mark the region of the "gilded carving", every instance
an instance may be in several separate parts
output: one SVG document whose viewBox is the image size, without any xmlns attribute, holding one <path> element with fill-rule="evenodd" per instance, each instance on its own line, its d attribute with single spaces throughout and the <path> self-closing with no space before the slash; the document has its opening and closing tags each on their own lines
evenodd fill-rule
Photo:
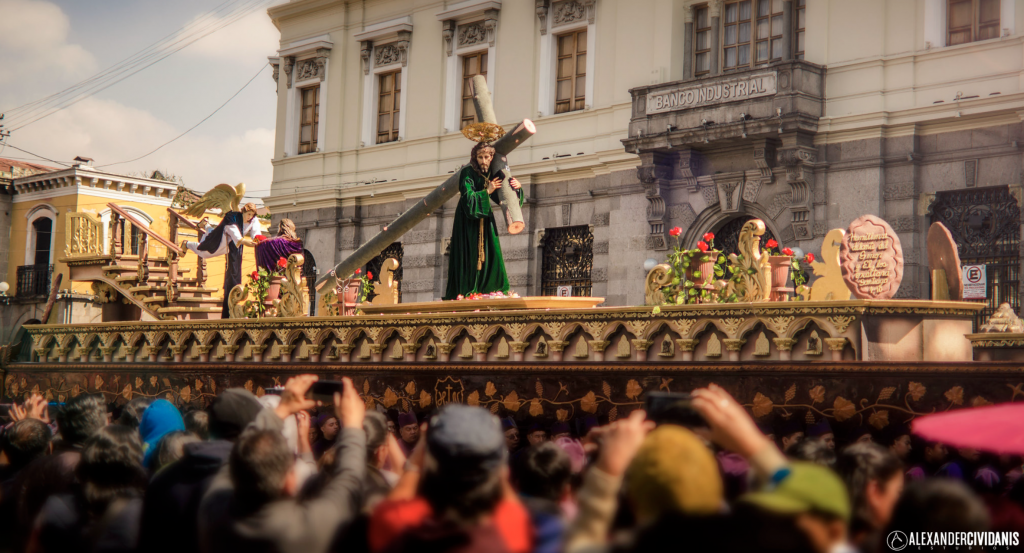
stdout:
<svg viewBox="0 0 1024 553">
<path fill-rule="evenodd" d="M 778 317 L 769 317 L 764 320 L 767 327 L 778 336 L 784 336 L 796 318 L 792 316 L 780 316 Z"/>
<path fill-rule="evenodd" d="M 804 354 L 812 356 L 822 355 L 823 352 L 822 343 L 817 331 L 812 331 L 807 341 L 807 348 Z"/>
<path fill-rule="evenodd" d="M 729 336 L 735 336 L 739 328 L 745 320 L 741 318 L 727 318 L 725 319 L 719 319 L 718 324 L 719 328 L 725 332 Z"/>
<path fill-rule="evenodd" d="M 827 319 L 836 329 L 838 333 L 843 333 L 856 318 L 852 316 L 846 316 L 840 315 L 838 316 L 828 317 Z"/>
<path fill-rule="evenodd" d="M 662 339 L 660 345 L 658 355 L 661 357 L 673 357 L 675 354 L 673 341 L 670 335 L 665 334 Z"/>
<path fill-rule="evenodd" d="M 836 352 L 840 352 L 844 350 L 847 342 L 847 338 L 843 337 L 837 338 L 825 338 L 824 341 L 828 346 L 830 351 Z"/>
<path fill-rule="evenodd" d="M 764 235 L 766 231 L 764 221 L 753 219 L 744 224 L 739 235 L 738 246 L 740 257 L 736 254 L 729 254 L 729 260 L 732 266 L 740 275 L 740 280 L 736 282 L 730 281 L 727 286 L 727 290 L 730 294 L 734 292 L 741 301 L 750 302 L 761 302 L 768 301 L 771 290 L 770 281 L 771 268 L 767 256 L 762 256 L 760 249 L 760 236 Z"/>
<path fill-rule="evenodd" d="M 746 343 L 746 339 L 732 338 L 733 339 L 728 338 L 722 340 L 726 347 L 727 351 L 734 352 L 739 352 Z"/>
<path fill-rule="evenodd" d="M 499 359 L 505 359 L 509 357 L 509 346 L 508 342 L 504 336 L 499 341 L 495 357 Z"/>
<path fill-rule="evenodd" d="M 675 342 L 680 351 L 689 352 L 693 352 L 699 343 L 699 339 L 676 339 Z"/>
<path fill-rule="evenodd" d="M 707 343 L 707 346 L 705 355 L 708 357 L 720 357 L 722 353 L 722 344 L 716 333 L 711 333 Z"/>
<path fill-rule="evenodd" d="M 587 341 L 585 340 L 583 336 L 580 336 L 577 341 L 575 350 L 574 357 L 578 359 L 585 359 L 589 357 L 589 349 Z"/>
<path fill-rule="evenodd" d="M 755 343 L 755 348 L 753 354 L 755 356 L 766 356 L 770 355 L 770 343 L 764 332 L 761 332 Z"/>
<path fill-rule="evenodd" d="M 542 334 L 538 341 L 533 355 L 537 358 L 542 358 L 547 357 L 548 353 L 548 345 L 545 338 Z"/>
<path fill-rule="evenodd" d="M 617 346 L 617 358 L 624 359 L 629 358 L 631 354 L 630 344 L 628 338 L 624 335 L 622 335 L 619 340 Z"/>
</svg>

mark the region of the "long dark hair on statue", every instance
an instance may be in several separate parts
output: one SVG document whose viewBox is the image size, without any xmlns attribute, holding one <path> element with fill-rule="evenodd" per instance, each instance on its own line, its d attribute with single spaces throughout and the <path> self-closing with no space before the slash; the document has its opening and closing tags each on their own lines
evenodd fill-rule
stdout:
<svg viewBox="0 0 1024 553">
<path fill-rule="evenodd" d="M 472 150 L 470 164 L 475 169 L 478 174 L 482 175 L 486 178 L 490 178 L 490 169 L 486 172 L 481 169 L 477 160 L 477 154 L 483 150 L 489 150 L 495 156 L 497 155 L 495 150 L 491 143 L 481 142 L 475 145 Z M 493 159 L 492 161 L 492 168 L 493 166 Z"/>
</svg>

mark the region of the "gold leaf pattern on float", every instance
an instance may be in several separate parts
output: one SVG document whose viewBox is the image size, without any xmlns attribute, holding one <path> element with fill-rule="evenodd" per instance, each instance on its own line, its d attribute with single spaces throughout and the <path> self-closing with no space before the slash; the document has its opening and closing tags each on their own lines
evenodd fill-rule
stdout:
<svg viewBox="0 0 1024 553">
<path fill-rule="evenodd" d="M 411 381 L 406 385 L 405 390 L 405 392 L 410 396 L 414 395 L 416 391 L 416 388 L 415 381 Z"/>
<path fill-rule="evenodd" d="M 132 385 L 130 383 L 125 385 L 124 389 L 122 390 L 121 394 L 125 399 L 130 401 L 132 399 L 133 393 L 132 389 Z M 136 379 L 139 380 L 141 379 Z"/>
<path fill-rule="evenodd" d="M 852 418 L 856 413 L 856 408 L 855 404 L 839 395 L 835 400 L 833 413 L 836 420 L 840 422 Z"/>
<path fill-rule="evenodd" d="M 626 389 L 626 396 L 630 399 L 636 400 L 643 391 L 643 389 L 639 383 L 634 379 L 630 379 L 627 384 Z"/>
<path fill-rule="evenodd" d="M 825 398 L 825 389 L 823 385 L 819 385 L 814 387 L 809 391 L 809 395 L 811 400 L 812 405 L 818 403 L 823 403 Z"/>
<path fill-rule="evenodd" d="M 613 406 L 609 411 L 609 421 L 613 421 L 617 420 L 618 416 L 617 406 Z"/>
<path fill-rule="evenodd" d="M 58 394 L 58 402 L 62 402 L 61 403 L 65 402 L 66 396 L 63 394 Z"/>
<path fill-rule="evenodd" d="M 17 396 L 20 389 L 19 383 L 15 382 L 8 385 L 8 396 L 15 400 Z M 75 385 L 75 389 L 77 389 L 77 385 Z"/>
<path fill-rule="evenodd" d="M 971 407 L 979 407 L 983 406 L 992 405 L 993 404 L 981 396 L 975 396 L 971 401 Z"/>
<path fill-rule="evenodd" d="M 428 393 L 424 390 L 421 390 L 419 397 L 419 405 L 422 410 L 430 406 L 432 401 L 432 395 Z"/>
<path fill-rule="evenodd" d="M 868 424 L 877 429 L 881 430 L 889 424 L 889 414 L 888 410 L 880 410 L 871 414 L 868 419 Z"/>
<path fill-rule="evenodd" d="M 158 378 L 157 376 L 150 376 L 149 380 L 151 388 L 157 386 Z"/>
<path fill-rule="evenodd" d="M 659 386 L 659 390 L 670 391 L 669 388 L 669 384 L 675 379 L 671 378 L 661 378 L 661 383 Z"/>
<path fill-rule="evenodd" d="M 492 403 L 489 409 L 492 414 L 497 414 L 498 410 L 499 410 L 500 404 L 499 402 L 495 402 L 493 403 Z"/>
<path fill-rule="evenodd" d="M 252 380 L 250 379 L 245 382 L 243 388 L 250 392 L 254 391 L 252 390 L 254 385 Z"/>
<path fill-rule="evenodd" d="M 784 402 L 788 403 L 790 401 L 795 398 L 796 394 L 796 384 L 792 384 L 786 391 L 784 397 Z"/>
<path fill-rule="evenodd" d="M 52 390 L 48 389 L 45 394 L 44 398 L 48 401 L 53 401 L 53 395 Z"/>
<path fill-rule="evenodd" d="M 884 387 L 880 392 L 877 401 L 885 401 L 891 398 L 896 391 L 896 387 Z"/>
<path fill-rule="evenodd" d="M 603 393 L 606 398 L 610 398 L 611 397 L 611 393 L 612 391 L 610 386 L 606 381 L 602 381 L 602 389 Z"/>
<path fill-rule="evenodd" d="M 471 406 L 479 406 L 480 402 L 480 396 L 479 391 L 474 391 L 467 397 L 467 404 Z"/>
<path fill-rule="evenodd" d="M 564 409 L 558 409 L 556 412 L 556 420 L 563 422 L 568 420 L 569 416 L 568 410 Z"/>
<path fill-rule="evenodd" d="M 174 401 L 174 397 L 172 393 L 171 392 L 167 392 L 165 395 L 165 399 L 170 402 L 173 403 Z"/>
<path fill-rule="evenodd" d="M 952 403 L 956 405 L 963 405 L 963 388 L 960 386 L 954 386 L 945 392 L 944 396 Z"/>
<path fill-rule="evenodd" d="M 135 382 L 135 389 L 142 389 L 143 385 L 143 381 L 140 377 L 136 377 Z"/>
<path fill-rule="evenodd" d="M 72 388 L 71 393 L 71 397 L 77 397 L 81 392 L 80 387 L 78 384 L 74 384 Z"/>
<path fill-rule="evenodd" d="M 515 412 L 519 409 L 521 405 L 517 392 L 514 390 L 508 394 L 502 402 L 506 409 L 510 411 Z"/>
<path fill-rule="evenodd" d="M 189 403 L 191 399 L 191 388 L 188 386 L 184 386 L 179 392 L 179 396 L 183 404 L 185 403 Z M 264 395 L 264 391 L 262 387 L 257 388 L 257 397 L 261 397 Z"/>
<path fill-rule="evenodd" d="M 763 394 L 759 392 L 755 394 L 752 405 L 752 412 L 755 417 L 759 418 L 771 413 L 773 407 L 773 403 L 771 399 Z"/>
<path fill-rule="evenodd" d="M 216 383 L 214 379 L 210 378 L 209 382 L 210 386 L 210 393 L 212 394 L 216 394 Z"/>
<path fill-rule="evenodd" d="M 162 381 L 165 387 L 170 388 L 172 387 L 171 384 L 170 380 L 167 378 L 163 378 Z"/>
<path fill-rule="evenodd" d="M 534 398 L 530 403 L 529 414 L 532 416 L 539 416 L 543 415 L 543 406 L 540 399 Z"/>
<path fill-rule="evenodd" d="M 370 390 L 370 385 L 369 378 L 365 378 L 363 382 L 363 392 L 364 394 L 368 394 Z"/>
<path fill-rule="evenodd" d="M 593 391 L 589 391 L 580 401 L 580 405 L 582 410 L 589 413 L 596 413 L 597 409 L 597 402 L 595 393 Z"/>
<path fill-rule="evenodd" d="M 94 387 L 96 390 L 100 390 L 103 386 L 104 382 L 103 378 L 99 375 L 96 375 L 95 379 L 94 380 Z"/>
<path fill-rule="evenodd" d="M 394 391 L 389 387 L 385 391 L 383 396 L 382 403 L 385 408 L 390 408 L 398 403 L 398 398 Z"/>
<path fill-rule="evenodd" d="M 374 408 L 375 402 L 374 398 L 370 396 L 366 396 L 365 398 L 366 410 L 370 410 Z"/>
<path fill-rule="evenodd" d="M 203 384 L 201 380 L 197 378 L 194 384 L 196 394 L 201 393 L 203 386 Z"/>
<path fill-rule="evenodd" d="M 535 387 L 538 398 L 543 396 L 543 386 L 539 378 L 536 382 L 536 386 Z"/>
<path fill-rule="evenodd" d="M 488 381 L 485 387 L 485 395 L 491 397 L 495 395 L 497 391 L 492 381 Z"/>
<path fill-rule="evenodd" d="M 407 412 L 411 411 L 410 407 L 410 403 L 404 398 L 402 398 L 401 401 L 402 411 Z"/>
<path fill-rule="evenodd" d="M 908 392 L 910 396 L 914 401 L 918 401 L 925 395 L 926 391 L 926 387 L 922 384 L 918 382 L 910 382 L 908 388 Z"/>
</svg>

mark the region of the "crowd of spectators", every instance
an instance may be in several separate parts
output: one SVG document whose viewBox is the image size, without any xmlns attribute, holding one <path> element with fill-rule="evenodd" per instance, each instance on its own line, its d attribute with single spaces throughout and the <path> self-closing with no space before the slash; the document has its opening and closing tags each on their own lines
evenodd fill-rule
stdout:
<svg viewBox="0 0 1024 553">
<path fill-rule="evenodd" d="M 55 406 L 36 395 L 12 407 L 0 435 L 0 552 L 265 552 L 554 553 L 670 551 L 772 551 L 827 553 L 889 551 L 889 532 L 1020 531 L 1024 528 L 1024 488 L 1020 459 L 917 441 L 906 426 L 846 429 L 837 436 L 825 418 L 810 424 L 796 416 L 762 427 L 728 393 L 714 385 L 694 391 L 689 405 L 703 421 L 697 425 L 656 424 L 640 409 L 604 425 L 592 416 L 548 425 L 500 419 L 484 408 L 455 404 L 427 414 L 369 411 L 349 379 L 327 405 L 306 397 L 317 376 L 305 375 L 289 379 L 280 394 L 260 397 L 238 387 L 220 392 L 205 409 L 182 412 L 168 400 L 137 397 L 121 406 L 108 405 L 101 396 L 81 394 Z"/>
</svg>

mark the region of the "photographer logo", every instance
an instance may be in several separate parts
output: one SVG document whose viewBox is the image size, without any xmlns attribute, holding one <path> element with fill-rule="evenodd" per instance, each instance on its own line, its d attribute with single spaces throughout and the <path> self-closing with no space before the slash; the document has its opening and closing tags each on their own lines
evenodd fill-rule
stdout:
<svg viewBox="0 0 1024 553">
<path fill-rule="evenodd" d="M 897 530 L 891 532 L 888 536 L 886 542 L 889 548 L 894 551 L 902 551 L 908 544 L 907 536 L 901 531 Z"/>
</svg>

